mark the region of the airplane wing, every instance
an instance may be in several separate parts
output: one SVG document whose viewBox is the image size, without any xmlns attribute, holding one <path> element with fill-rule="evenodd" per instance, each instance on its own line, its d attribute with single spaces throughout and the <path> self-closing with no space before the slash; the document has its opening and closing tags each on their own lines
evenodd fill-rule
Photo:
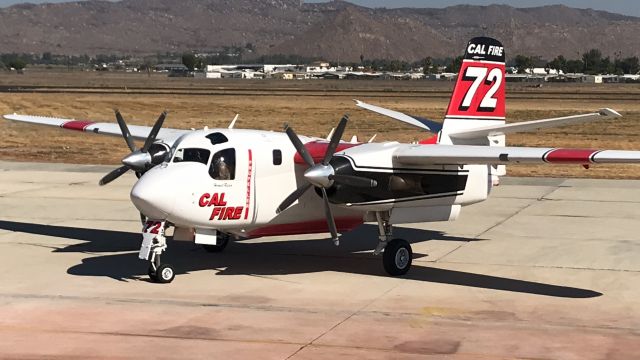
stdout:
<svg viewBox="0 0 640 360">
<path fill-rule="evenodd" d="M 497 135 L 502 135 L 510 133 L 523 132 L 537 130 L 545 128 L 557 127 L 599 120 L 604 120 L 611 119 L 622 116 L 613 109 L 604 108 L 595 113 L 577 115 L 555 118 L 521 122 L 515 123 L 496 125 L 457 131 L 449 133 L 449 137 L 460 139 L 471 139 Z"/>
<path fill-rule="evenodd" d="M 354 99 L 356 106 L 366 109 L 371 111 L 406 123 L 413 126 L 435 133 L 439 132 L 442 128 L 442 123 L 427 119 L 415 116 L 405 114 L 400 112 L 369 104 L 363 102 L 356 99 Z"/>
<path fill-rule="evenodd" d="M 96 122 L 80 120 L 27 115 L 12 114 L 2 116 L 8 120 L 32 124 L 54 126 L 64 129 L 106 135 L 122 137 L 122 133 L 118 124 L 116 123 Z M 172 129 L 168 128 L 162 128 L 159 132 L 157 139 L 162 139 L 167 145 L 189 130 Z M 128 127 L 132 136 L 134 139 L 144 141 L 148 136 L 153 127 L 147 126 L 129 125 Z"/>
<path fill-rule="evenodd" d="M 408 165 L 485 164 L 495 165 L 549 163 L 556 164 L 577 164 L 582 165 L 608 163 L 640 163 L 640 151 L 604 150 L 555 148 L 513 147 L 497 147 L 466 145 L 406 145 L 398 148 L 394 155 L 394 161 Z"/>
</svg>

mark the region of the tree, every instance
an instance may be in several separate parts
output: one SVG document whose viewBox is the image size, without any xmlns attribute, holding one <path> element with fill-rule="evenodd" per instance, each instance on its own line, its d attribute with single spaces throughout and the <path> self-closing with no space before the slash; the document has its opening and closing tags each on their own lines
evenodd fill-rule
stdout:
<svg viewBox="0 0 640 360">
<path fill-rule="evenodd" d="M 433 61 L 431 57 L 426 57 L 423 61 L 423 65 L 422 63 L 423 69 L 423 74 L 425 74 L 425 75 L 434 73 L 433 65 Z"/>
<path fill-rule="evenodd" d="M 523 55 L 517 55 L 514 60 L 515 64 L 515 68 L 516 67 L 519 74 L 523 74 L 526 73 L 526 70 L 533 68 L 533 58 Z"/>
<path fill-rule="evenodd" d="M 17 58 L 12 60 L 8 63 L 8 65 L 9 67 L 19 71 L 23 70 L 26 66 L 26 62 L 24 60 Z"/>
<path fill-rule="evenodd" d="M 590 74 L 597 74 L 603 72 L 602 65 L 602 53 L 597 49 L 592 49 L 582 55 L 583 67 L 583 72 Z"/>
<path fill-rule="evenodd" d="M 197 65 L 197 59 L 195 55 L 191 53 L 184 53 L 182 56 L 182 64 L 186 66 L 189 70 L 190 71 L 194 71 Z"/>
<path fill-rule="evenodd" d="M 578 73 L 583 71 L 584 65 L 582 61 L 580 60 L 568 60 L 566 64 L 566 73 Z"/>
<path fill-rule="evenodd" d="M 462 64 L 463 58 L 463 56 L 459 56 L 451 60 L 450 64 L 446 67 L 446 72 L 453 73 L 458 73 L 460 70 Z"/>
<path fill-rule="evenodd" d="M 640 66 L 638 57 L 630 57 L 620 60 L 616 60 L 616 70 L 618 70 L 624 74 L 637 74 L 640 70 Z"/>
<path fill-rule="evenodd" d="M 561 55 L 559 55 L 547 64 L 547 67 L 554 70 L 560 71 L 567 72 L 567 60 Z"/>
</svg>

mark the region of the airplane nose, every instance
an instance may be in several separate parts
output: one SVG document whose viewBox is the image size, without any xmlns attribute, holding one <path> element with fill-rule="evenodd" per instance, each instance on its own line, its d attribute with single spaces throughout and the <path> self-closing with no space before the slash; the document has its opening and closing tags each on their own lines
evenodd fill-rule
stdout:
<svg viewBox="0 0 640 360">
<path fill-rule="evenodd" d="M 162 171 L 155 171 L 151 170 L 142 176 L 134 186 L 130 195 L 131 200 L 138 210 L 149 218 L 156 220 L 165 220 L 171 213 L 175 205 L 175 198 L 171 191 L 171 185 L 167 183 L 167 179 L 163 176 Z"/>
</svg>

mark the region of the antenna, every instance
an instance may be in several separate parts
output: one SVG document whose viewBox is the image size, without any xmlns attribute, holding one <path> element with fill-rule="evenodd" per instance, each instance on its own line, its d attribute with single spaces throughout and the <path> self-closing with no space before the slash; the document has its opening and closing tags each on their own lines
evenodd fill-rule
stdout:
<svg viewBox="0 0 640 360">
<path fill-rule="evenodd" d="M 228 129 L 233 129 L 238 118 L 239 118 L 239 114 L 236 114 L 232 121 L 228 127 Z"/>
</svg>

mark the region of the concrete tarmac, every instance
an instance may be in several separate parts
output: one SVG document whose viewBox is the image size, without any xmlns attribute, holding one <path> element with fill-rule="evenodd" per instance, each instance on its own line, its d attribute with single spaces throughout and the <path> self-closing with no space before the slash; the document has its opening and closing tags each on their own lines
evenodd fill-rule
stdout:
<svg viewBox="0 0 640 360">
<path fill-rule="evenodd" d="M 170 242 L 165 261 L 173 264 L 178 273 L 173 283 L 164 285 L 147 281 L 147 264 L 136 258 L 141 239 L 138 214 L 127 196 L 135 179 L 130 173 L 103 188 L 96 183 L 112 167 L 0 162 L 0 358 L 79 358 L 326 359 L 347 358 L 370 359 L 479 359 L 510 358 L 543 359 L 631 359 L 640 357 L 640 181 L 505 178 L 488 201 L 464 209 L 458 222 L 417 224 L 397 228 L 395 235 L 411 241 L 415 255 L 412 271 L 402 278 L 385 277 L 380 258 L 372 255 L 377 233 L 374 225 L 365 225 L 343 236 L 340 248 L 321 235 L 254 239 L 231 243 L 224 253 L 211 254 L 192 243 Z"/>
</svg>

